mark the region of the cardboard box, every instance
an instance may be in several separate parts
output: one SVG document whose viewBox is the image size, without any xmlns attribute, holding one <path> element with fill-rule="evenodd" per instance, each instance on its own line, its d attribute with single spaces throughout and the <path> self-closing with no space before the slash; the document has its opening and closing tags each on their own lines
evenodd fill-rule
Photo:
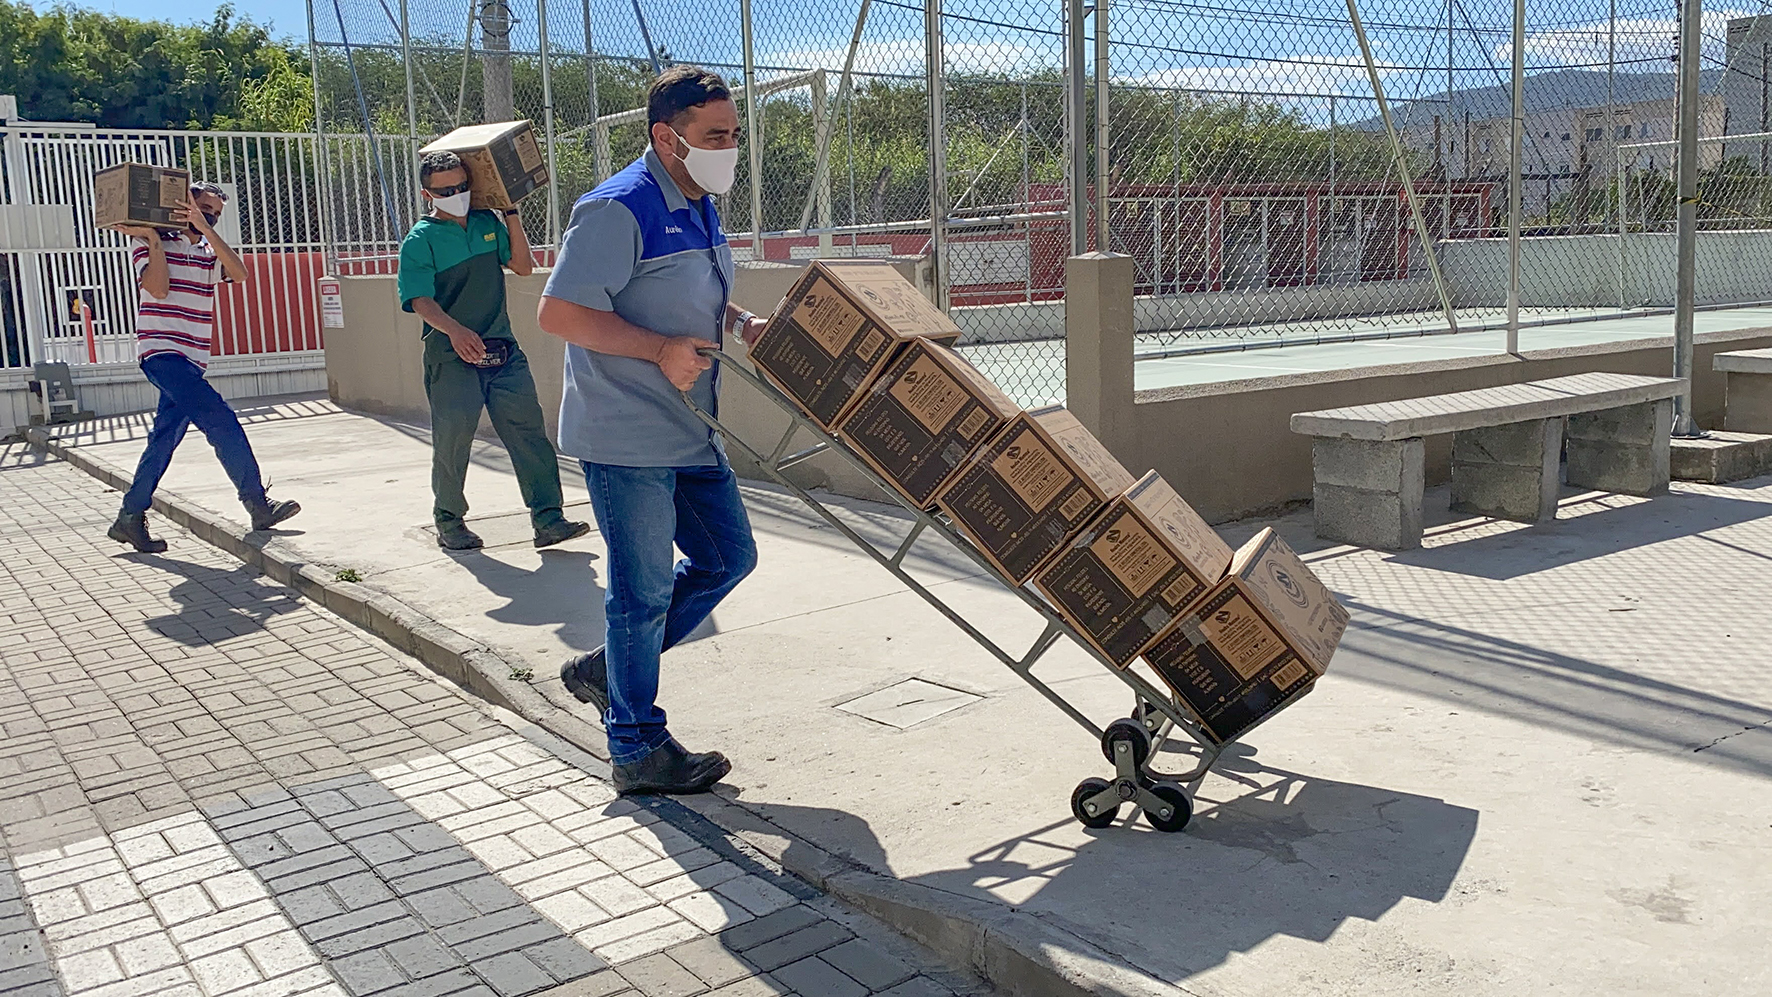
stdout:
<svg viewBox="0 0 1772 997">
<path fill-rule="evenodd" d="M 891 264 L 875 260 L 815 260 L 781 302 L 749 354 L 754 365 L 825 430 L 833 429 L 861 397 L 868 384 L 886 367 L 904 344 L 920 338 L 951 345 L 961 335 L 958 327 L 915 288 Z"/>
<path fill-rule="evenodd" d="M 1035 575 L 1034 584 L 1058 612 L 1112 661 L 1124 668 L 1209 590 L 1231 563 L 1232 551 L 1154 470 L 1116 498 L 1079 534 Z"/>
<path fill-rule="evenodd" d="M 545 157 L 529 120 L 468 126 L 459 128 L 424 146 L 419 152 L 445 151 L 454 152 L 462 159 L 471 183 L 470 207 L 498 210 L 513 207 L 526 196 L 548 185 L 550 177 Z"/>
<path fill-rule="evenodd" d="M 838 435 L 881 475 L 921 508 L 933 508 L 935 495 L 960 472 L 965 462 L 1021 411 L 1017 405 L 959 355 L 935 342 L 918 339 L 907 344 L 837 427 Z"/>
<path fill-rule="evenodd" d="M 1065 541 L 1086 525 L 1113 499 L 1133 484 L 1135 480 L 1114 457 L 1065 407 L 1054 405 L 1019 414 L 969 462 L 956 479 L 937 496 L 937 504 L 994 565 L 1017 584 L 1025 582 Z"/>
<path fill-rule="evenodd" d="M 190 173 L 183 169 L 128 163 L 107 168 L 98 172 L 94 179 L 94 221 L 98 228 L 109 228 L 125 225 L 144 225 L 162 228 L 183 227 L 173 219 L 181 201 L 190 197 Z"/>
<path fill-rule="evenodd" d="M 1324 673 L 1346 627 L 1348 614 L 1331 593 L 1272 529 L 1265 529 L 1237 552 L 1226 577 L 1216 585 L 1201 604 L 1162 636 L 1145 655 L 1148 662 L 1221 744 L 1242 734 L 1297 695 L 1301 695 Z"/>
</svg>

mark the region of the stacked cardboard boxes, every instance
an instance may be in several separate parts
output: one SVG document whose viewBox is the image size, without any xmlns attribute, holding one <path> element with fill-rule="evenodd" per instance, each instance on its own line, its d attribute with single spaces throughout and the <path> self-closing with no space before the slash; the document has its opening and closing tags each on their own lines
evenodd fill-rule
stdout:
<svg viewBox="0 0 1772 997">
<path fill-rule="evenodd" d="M 1219 743 L 1234 739 L 1313 687 L 1315 679 L 1324 673 L 1347 625 L 1349 615 L 1325 586 L 1271 528 L 1262 531 L 1236 553 L 1225 577 L 1208 591 L 1195 608 L 1156 641 L 1145 658 Z"/>
<path fill-rule="evenodd" d="M 832 432 L 917 507 L 942 512 L 1012 584 L 1030 583 L 1101 655 L 1124 669 L 1141 655 L 1219 742 L 1235 738 L 1307 691 L 1325 670 L 1347 623 L 1347 614 L 1298 557 L 1269 529 L 1234 553 L 1163 477 L 1153 471 L 1136 480 L 1068 410 L 1056 405 L 1025 412 L 952 349 L 960 331 L 891 267 L 875 261 L 821 261 L 813 264 L 785 298 L 750 354 L 757 368 L 818 425 Z"/>
<path fill-rule="evenodd" d="M 1159 474 L 1152 470 L 1113 500 L 1035 576 L 1034 585 L 1070 624 L 1091 640 L 1103 655 L 1121 667 L 1130 663 L 1223 576 L 1233 552 Z"/>
<path fill-rule="evenodd" d="M 833 431 L 871 383 L 908 342 L 923 340 L 951 345 L 961 335 L 958 327 L 888 264 L 877 260 L 815 261 L 785 297 L 749 353 L 755 367 L 824 429 Z"/>
</svg>

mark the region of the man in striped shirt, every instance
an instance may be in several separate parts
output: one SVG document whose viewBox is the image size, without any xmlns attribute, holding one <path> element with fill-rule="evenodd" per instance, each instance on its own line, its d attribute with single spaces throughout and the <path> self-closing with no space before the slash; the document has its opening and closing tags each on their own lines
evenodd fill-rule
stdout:
<svg viewBox="0 0 1772 997">
<path fill-rule="evenodd" d="M 236 414 L 203 376 L 211 353 L 216 285 L 221 281 L 245 282 L 249 276 L 238 254 L 213 230 L 226 204 L 226 193 L 214 183 L 194 183 L 181 211 L 174 214 L 181 227 L 172 231 L 136 226 L 119 229 L 132 238 L 131 257 L 140 293 L 136 326 L 139 361 L 145 376 L 161 393 L 153 425 L 117 519 L 108 532 L 110 538 L 146 554 L 165 551 L 166 542 L 150 537 L 144 517 L 155 491 L 187 429 L 194 423 L 212 445 L 247 511 L 254 531 L 268 529 L 301 511 L 297 502 L 268 500 L 256 459 Z"/>
</svg>

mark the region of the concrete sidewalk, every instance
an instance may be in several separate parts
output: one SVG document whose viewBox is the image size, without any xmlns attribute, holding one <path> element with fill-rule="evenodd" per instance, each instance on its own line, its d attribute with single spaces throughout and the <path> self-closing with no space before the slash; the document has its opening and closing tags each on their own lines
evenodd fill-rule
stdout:
<svg viewBox="0 0 1772 997">
<path fill-rule="evenodd" d="M 1332 670 L 1313 695 L 1257 732 L 1201 784 L 1195 822 L 1179 836 L 1124 825 L 1093 833 L 1070 820 L 1067 795 L 1079 779 L 1104 771 L 1098 745 L 936 613 L 779 491 L 747 488 L 763 563 L 698 637 L 667 656 L 663 701 L 686 744 L 722 748 L 736 760 L 728 789 L 758 840 L 800 841 L 916 887 L 906 897 L 1016 913 L 1194 994 L 1762 994 L 1772 990 L 1762 945 L 1772 930 L 1772 877 L 1763 860 L 1772 823 L 1772 674 L 1760 657 L 1772 631 L 1762 602 L 1772 545 L 1772 481 L 1730 487 L 1684 486 L 1657 500 L 1568 495 L 1560 522 L 1540 527 L 1445 519 L 1443 489 L 1425 547 L 1404 555 L 1320 546 L 1304 515 L 1275 523 L 1354 610 L 1354 623 Z M 601 641 L 597 538 L 536 553 L 502 452 L 477 449 L 469 517 L 491 546 L 473 555 L 442 555 L 429 536 L 428 454 L 424 429 L 339 412 L 323 400 L 294 400 L 251 409 L 249 431 L 278 493 L 307 507 L 280 541 L 329 571 L 344 568 L 447 625 L 530 662 L 537 690 L 566 706 L 551 678 L 561 657 Z M 1038 634 L 1036 618 L 962 556 L 932 539 L 913 552 L 914 569 L 987 631 L 1015 647 Z M 1103 723 L 1127 711 L 1125 688 L 1074 648 L 1059 647 L 1040 673 Z M 194 438 L 176 459 L 167 487 L 238 522 L 244 519 L 216 462 Z M 146 417 L 105 421 L 61 440 L 127 474 L 140 448 Z M 887 506 L 844 502 L 850 520 L 883 536 L 903 522 Z M 915 934 L 927 920 L 909 900 L 896 923 Z M 588 518 L 581 481 L 567 477 L 569 501 Z M 1235 543 L 1263 524 L 1239 523 L 1223 531 Z"/>
</svg>

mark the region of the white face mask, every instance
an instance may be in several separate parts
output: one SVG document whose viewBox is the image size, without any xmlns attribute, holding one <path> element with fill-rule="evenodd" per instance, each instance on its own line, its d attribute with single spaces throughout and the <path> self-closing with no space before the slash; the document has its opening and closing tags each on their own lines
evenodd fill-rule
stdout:
<svg viewBox="0 0 1772 997">
<path fill-rule="evenodd" d="M 739 152 L 737 147 L 729 149 L 703 149 L 690 145 L 682 135 L 672 130 L 680 145 L 680 158 L 693 181 L 707 192 L 717 195 L 722 195 L 728 192 L 734 184 Z"/>
<path fill-rule="evenodd" d="M 465 216 L 469 210 L 471 192 L 466 191 L 446 197 L 431 197 L 432 204 L 441 211 L 449 215 L 458 217 Z"/>
</svg>

